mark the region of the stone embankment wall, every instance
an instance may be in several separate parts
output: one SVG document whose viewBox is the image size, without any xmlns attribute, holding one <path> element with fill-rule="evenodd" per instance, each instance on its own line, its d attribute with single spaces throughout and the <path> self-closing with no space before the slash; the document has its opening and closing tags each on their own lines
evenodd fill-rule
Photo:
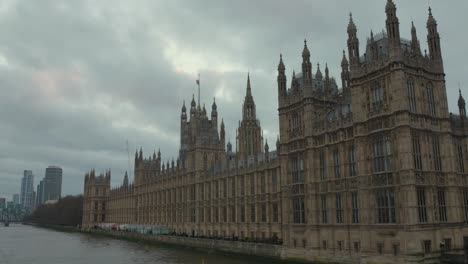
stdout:
<svg viewBox="0 0 468 264">
<path fill-rule="evenodd" d="M 90 233 L 126 239 L 135 241 L 170 244 L 210 250 L 230 253 L 234 253 L 278 259 L 282 259 L 282 246 L 278 245 L 274 245 L 257 243 L 252 243 L 232 241 L 197 238 L 163 235 L 151 235 L 129 232 L 98 230 L 89 230 Z"/>
</svg>

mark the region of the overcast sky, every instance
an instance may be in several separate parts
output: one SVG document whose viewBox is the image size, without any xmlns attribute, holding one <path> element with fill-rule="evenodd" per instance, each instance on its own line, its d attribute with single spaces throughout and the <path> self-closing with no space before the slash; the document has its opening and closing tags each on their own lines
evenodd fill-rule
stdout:
<svg viewBox="0 0 468 264">
<path fill-rule="evenodd" d="M 317 62 L 329 65 L 331 74 L 339 79 L 342 50 L 346 48 L 348 13 L 352 10 L 362 47 L 371 29 L 379 33 L 385 26 L 385 0 L 303 0 L 286 1 L 256 0 L 205 0 L 201 1 L 107 0 L 54 1 L 2 0 L 0 6 L 0 169 L 0 196 L 9 198 L 20 190 L 20 181 L 24 169 L 31 169 L 35 175 L 35 186 L 43 176 L 47 165 L 60 165 L 63 169 L 63 194 L 77 194 L 83 192 L 83 174 L 91 168 L 101 171 L 111 167 L 113 186 L 122 182 L 124 170 L 133 170 L 133 156 L 136 148 L 142 146 L 146 156 L 161 147 L 163 161 L 176 157 L 178 149 L 180 111 L 183 100 L 189 102 L 196 88 L 195 81 L 200 71 L 202 89 L 201 96 L 209 112 L 213 97 L 217 98 L 219 116 L 225 118 L 227 137 L 234 140 L 237 123 L 240 118 L 248 71 L 250 71 L 253 94 L 264 133 L 269 142 L 274 142 L 278 132 L 276 70 L 281 51 L 289 78 L 293 69 L 300 70 L 303 39 L 307 38 L 315 72 Z M 456 106 L 458 83 L 462 83 L 462 91 L 468 84 L 466 69 L 468 38 L 466 31 L 468 0 L 431 0 L 433 13 L 439 25 L 446 75 L 450 112 L 458 111 Z M 409 38 L 411 21 L 414 20 L 422 46 L 426 49 L 427 0 L 404 1 L 396 0 L 402 37 Z M 130 149 L 130 166 L 127 159 L 126 139 Z"/>
</svg>

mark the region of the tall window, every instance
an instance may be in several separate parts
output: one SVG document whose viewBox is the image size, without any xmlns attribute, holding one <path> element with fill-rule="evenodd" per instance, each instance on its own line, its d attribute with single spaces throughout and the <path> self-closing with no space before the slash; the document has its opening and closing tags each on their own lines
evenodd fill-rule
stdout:
<svg viewBox="0 0 468 264">
<path fill-rule="evenodd" d="M 278 203 L 273 203 L 272 206 L 272 212 L 273 218 L 273 222 L 276 223 L 278 222 Z"/>
<path fill-rule="evenodd" d="M 320 180 L 326 180 L 326 163 L 325 154 L 323 150 L 319 152 L 319 160 Z"/>
<path fill-rule="evenodd" d="M 304 173 L 303 160 L 297 156 L 296 156 L 292 158 L 291 158 L 290 162 L 291 168 L 292 178 L 292 182 L 293 184 L 304 183 Z"/>
<path fill-rule="evenodd" d="M 255 178 L 253 174 L 251 175 L 250 176 L 250 194 L 253 195 L 255 194 Z"/>
<path fill-rule="evenodd" d="M 377 218 L 377 222 L 380 223 L 396 223 L 395 197 L 394 190 L 392 189 L 381 189 L 376 191 Z"/>
<path fill-rule="evenodd" d="M 272 172 L 272 192 L 276 192 L 277 190 L 277 174 L 276 169 L 274 169 L 270 172 Z"/>
<path fill-rule="evenodd" d="M 300 130 L 301 126 L 301 118 L 300 114 L 295 111 L 292 114 L 292 120 L 291 118 L 292 125 L 292 131 L 295 132 L 299 130 Z"/>
<path fill-rule="evenodd" d="M 227 196 L 227 181 L 226 177 L 223 181 L 223 198 L 226 198 Z"/>
<path fill-rule="evenodd" d="M 414 133 L 412 135 L 412 143 L 413 153 L 414 167 L 416 171 L 416 173 L 420 173 L 420 172 L 422 169 L 421 149 L 420 144 L 420 139 L 418 134 Z"/>
<path fill-rule="evenodd" d="M 355 191 L 351 193 L 352 203 L 352 223 L 359 223 L 359 200 L 358 193 L 359 192 Z"/>
<path fill-rule="evenodd" d="M 419 222 L 422 223 L 426 223 L 427 221 L 426 199 L 425 194 L 425 189 L 421 187 L 417 189 L 417 198 L 418 210 Z"/>
<path fill-rule="evenodd" d="M 261 188 L 261 193 L 265 193 L 266 191 L 266 178 L 265 173 L 261 173 L 261 183 L 260 190 Z"/>
<path fill-rule="evenodd" d="M 240 178 L 241 182 L 241 195 L 244 196 L 245 194 L 245 177 L 243 174 Z"/>
<path fill-rule="evenodd" d="M 339 154 L 339 150 L 337 147 L 333 152 L 333 165 L 335 178 L 337 178 L 337 179 L 341 177 L 340 160 Z"/>
<path fill-rule="evenodd" d="M 430 115 L 435 116 L 436 114 L 435 102 L 434 97 L 433 87 L 431 83 L 429 83 L 426 88 L 426 92 L 428 107 L 428 111 Z"/>
<path fill-rule="evenodd" d="M 225 206 L 223 207 L 222 208 L 223 222 L 227 222 L 227 207 Z"/>
<path fill-rule="evenodd" d="M 336 204 L 336 224 L 343 223 L 343 212 L 342 201 L 342 197 L 341 193 L 336 193 L 336 200 L 335 198 Z"/>
<path fill-rule="evenodd" d="M 356 163 L 355 146 L 356 145 L 351 145 L 348 150 L 349 164 L 349 173 L 350 177 L 353 177 L 357 175 Z"/>
<path fill-rule="evenodd" d="M 437 194 L 438 192 L 438 197 L 439 221 L 442 222 L 447 222 L 447 212 L 445 195 L 445 191 L 443 188 L 439 188 Z"/>
<path fill-rule="evenodd" d="M 390 136 L 386 135 L 380 135 L 375 139 L 373 146 L 373 157 L 374 171 L 375 173 L 392 171 L 392 162 L 391 143 Z"/>
<path fill-rule="evenodd" d="M 381 109 L 383 106 L 384 97 L 384 93 L 382 85 L 380 83 L 376 82 L 372 87 L 372 107 L 374 111 L 377 110 Z"/>
<path fill-rule="evenodd" d="M 412 113 L 416 113 L 416 99 L 415 90 L 414 81 L 410 79 L 410 80 L 407 81 L 407 94 L 409 102 L 409 111 Z"/>
<path fill-rule="evenodd" d="M 244 223 L 245 221 L 245 207 L 243 204 L 241 207 L 241 222 Z"/>
<path fill-rule="evenodd" d="M 256 219 L 255 210 L 255 205 L 251 205 L 250 212 L 251 219 L 251 223 L 255 223 Z"/>
<path fill-rule="evenodd" d="M 468 189 L 466 188 L 464 188 L 463 191 L 463 201 L 464 213 L 464 217 L 465 221 L 468 221 Z"/>
<path fill-rule="evenodd" d="M 304 202 L 304 197 L 302 196 L 295 196 L 292 198 L 293 206 L 293 222 L 298 224 L 302 224 L 305 223 L 305 219 Z"/>
<path fill-rule="evenodd" d="M 231 222 L 234 223 L 236 222 L 236 207 L 232 205 L 231 207 L 230 205 L 231 217 Z"/>
<path fill-rule="evenodd" d="M 231 180 L 231 193 L 232 197 L 235 197 L 236 195 L 236 180 L 234 176 Z"/>
<path fill-rule="evenodd" d="M 457 159 L 457 172 L 462 173 L 466 172 L 465 171 L 464 168 L 464 158 L 463 149 L 463 145 L 461 141 L 461 140 L 456 142 L 456 147 Z"/>
<path fill-rule="evenodd" d="M 262 222 L 266 222 L 266 217 L 267 219 L 266 214 L 267 216 L 266 211 L 266 205 L 267 204 L 263 203 L 261 205 L 261 220 Z"/>
<path fill-rule="evenodd" d="M 440 154 L 440 149 L 439 136 L 437 135 L 433 135 L 432 138 L 433 152 L 434 166 L 434 170 L 437 171 L 442 171 L 442 162 Z"/>
<path fill-rule="evenodd" d="M 327 224 L 328 222 L 328 217 L 327 200 L 327 196 L 326 194 L 322 194 L 321 197 L 321 206 L 322 218 L 322 222 L 323 224 Z"/>
<path fill-rule="evenodd" d="M 199 208 L 199 220 L 202 224 L 204 221 L 204 208 Z"/>
</svg>

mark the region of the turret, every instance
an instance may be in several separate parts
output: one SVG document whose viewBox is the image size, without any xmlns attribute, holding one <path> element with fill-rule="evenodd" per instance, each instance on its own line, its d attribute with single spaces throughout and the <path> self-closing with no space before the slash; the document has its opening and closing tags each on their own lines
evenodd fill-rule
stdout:
<svg viewBox="0 0 468 264">
<path fill-rule="evenodd" d="M 250 75 L 248 74 L 247 82 L 246 95 L 244 100 L 243 109 L 243 119 L 246 120 L 255 120 L 256 118 L 256 108 L 254 100 L 252 94 L 250 80 Z"/>
<path fill-rule="evenodd" d="M 216 130 L 217 130 L 217 123 L 218 125 L 217 120 L 218 115 L 217 110 L 217 106 L 215 100 L 215 98 L 213 98 L 213 100 L 211 116 L 212 127 Z"/>
<path fill-rule="evenodd" d="M 325 89 L 327 90 L 331 90 L 331 85 L 330 81 L 329 72 L 328 64 L 326 62 L 325 73 Z"/>
<path fill-rule="evenodd" d="M 389 41 L 389 45 L 390 53 L 391 55 L 395 55 L 399 52 L 401 44 L 400 40 L 399 21 L 399 20 L 396 14 L 396 9 L 397 11 L 395 4 L 392 0 L 387 0 L 386 8 L 385 9 L 387 17 L 386 22 L 387 33 Z"/>
<path fill-rule="evenodd" d="M 462 95 L 461 90 L 460 88 L 459 91 L 459 97 L 458 101 L 459 113 L 462 120 L 466 119 L 466 114 L 465 101 Z"/>
<path fill-rule="evenodd" d="M 318 81 L 322 81 L 323 80 L 323 76 L 321 71 L 320 69 L 320 65 L 321 64 L 317 63 L 317 69 L 316 76 L 315 76 Z"/>
<path fill-rule="evenodd" d="M 442 59 L 440 43 L 440 38 L 437 27 L 437 23 L 432 14 L 432 10 L 433 9 L 429 8 L 429 15 L 427 23 L 427 27 L 428 33 L 427 38 L 429 50 L 429 53 L 430 59 L 441 64 L 442 66 Z"/>
<path fill-rule="evenodd" d="M 222 119 L 220 131 L 220 143 L 223 147 L 224 149 L 225 143 L 225 127 L 223 119 Z"/>
<path fill-rule="evenodd" d="M 421 55 L 420 43 L 417 37 L 417 34 L 416 29 L 414 25 L 414 22 L 412 22 L 411 33 L 412 38 L 411 41 L 411 49 L 414 54 Z"/>
<path fill-rule="evenodd" d="M 286 96 L 287 92 L 286 81 L 287 83 L 285 72 L 285 67 L 282 58 L 282 54 L 280 54 L 280 61 L 278 65 L 278 74 L 277 78 L 278 88 L 278 94 L 279 98 Z"/>
<path fill-rule="evenodd" d="M 187 119 L 186 110 L 185 101 L 184 99 L 182 108 L 181 113 L 181 120 L 186 121 Z"/>
<path fill-rule="evenodd" d="M 277 154 L 279 157 L 280 151 L 280 139 L 278 135 L 276 143 L 276 148 Z"/>
<path fill-rule="evenodd" d="M 307 42 L 308 41 L 304 40 L 304 48 L 302 53 L 303 63 L 302 61 L 302 66 L 303 80 L 304 86 L 307 86 L 312 84 L 312 68 L 310 60 L 310 54 L 309 50 L 307 46 Z"/>
<path fill-rule="evenodd" d="M 342 85 L 343 93 L 345 94 L 349 94 L 350 90 L 349 91 L 350 85 L 350 80 L 349 65 L 348 61 L 346 57 L 345 50 L 343 50 L 343 57 L 341 63 L 342 72 L 341 73 Z"/>
<path fill-rule="evenodd" d="M 194 95 L 192 96 L 191 107 L 190 111 L 191 117 L 195 116 L 196 112 L 196 103 L 194 99 Z"/>
<path fill-rule="evenodd" d="M 265 160 L 267 160 L 268 162 L 269 158 L 269 148 L 267 140 L 265 140 L 264 152 L 265 156 Z"/>
<path fill-rule="evenodd" d="M 350 18 L 347 30 L 348 34 L 348 51 L 350 59 L 351 67 L 352 68 L 360 63 L 359 62 L 359 55 L 360 57 L 359 50 L 359 40 L 357 37 L 357 29 L 352 17 L 352 15 L 350 12 Z"/>
<path fill-rule="evenodd" d="M 126 170 L 124 177 L 123 184 L 124 187 L 128 187 L 128 175 Z"/>
<path fill-rule="evenodd" d="M 138 158 L 141 162 L 143 160 L 143 156 L 142 147 L 140 147 L 139 156 Z"/>
</svg>

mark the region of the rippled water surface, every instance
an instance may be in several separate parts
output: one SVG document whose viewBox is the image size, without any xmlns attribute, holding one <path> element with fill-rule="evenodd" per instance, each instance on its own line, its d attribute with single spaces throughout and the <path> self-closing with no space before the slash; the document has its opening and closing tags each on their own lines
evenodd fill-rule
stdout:
<svg viewBox="0 0 468 264">
<path fill-rule="evenodd" d="M 28 226 L 12 224 L 8 227 L 0 226 L 0 264 L 7 264 L 146 264 L 150 263 L 171 264 L 193 263 L 201 264 L 204 256 L 207 264 L 223 263 L 227 264 L 254 263 L 273 263 L 268 260 L 261 260 L 254 258 L 247 258 L 234 255 L 224 255 L 193 250 L 187 248 L 164 246 L 149 246 L 137 243 L 98 237 L 77 233 L 68 233 Z"/>
</svg>

